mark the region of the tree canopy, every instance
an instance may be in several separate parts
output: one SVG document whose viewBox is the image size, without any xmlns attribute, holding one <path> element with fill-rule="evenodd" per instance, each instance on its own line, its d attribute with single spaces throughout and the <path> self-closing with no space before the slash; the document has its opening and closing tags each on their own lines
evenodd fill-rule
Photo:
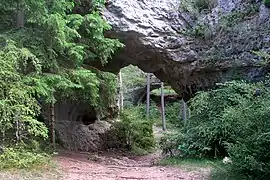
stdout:
<svg viewBox="0 0 270 180">
<path fill-rule="evenodd" d="M 88 100 L 91 105 L 99 108 L 106 107 L 113 100 L 116 89 L 116 77 L 109 73 L 102 72 L 95 68 L 89 69 L 84 69 L 84 63 L 91 61 L 101 61 L 102 64 L 106 64 L 114 52 L 119 48 L 123 46 L 118 40 L 104 37 L 104 31 L 109 30 L 110 26 L 106 22 L 99 14 L 98 10 L 104 6 L 104 0 L 99 0 L 93 1 L 88 13 L 80 14 L 76 12 L 76 7 L 80 7 L 80 1 L 66 0 L 4 0 L 0 2 L 0 114 L 0 124 L 3 136 L 9 129 L 13 129 L 14 122 L 28 122 L 29 128 L 26 129 L 32 134 L 47 137 L 46 128 L 34 118 L 40 113 L 40 107 L 38 101 L 47 102 L 55 102 L 57 98 L 64 97 Z M 107 98 L 98 98 L 105 93 Z"/>
</svg>

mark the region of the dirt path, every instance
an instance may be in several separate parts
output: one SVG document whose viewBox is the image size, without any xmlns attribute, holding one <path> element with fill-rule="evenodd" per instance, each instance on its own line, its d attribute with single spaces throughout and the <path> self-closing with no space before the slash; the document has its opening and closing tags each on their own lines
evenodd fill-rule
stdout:
<svg viewBox="0 0 270 180">
<path fill-rule="evenodd" d="M 0 171 L 0 180 L 4 179 L 7 180 L 207 180 L 209 176 L 210 170 L 206 168 L 182 167 L 169 167 L 155 166 L 156 162 L 158 162 L 161 156 L 161 152 L 157 152 L 144 156 L 133 156 L 123 153 L 104 152 L 94 153 L 75 153 L 63 151 L 60 151 L 59 155 L 53 158 L 57 165 L 55 169 L 50 167 L 34 170 L 22 170 Z M 162 137 L 163 131 L 159 128 L 155 127 L 154 132 L 156 139 Z"/>
<path fill-rule="evenodd" d="M 157 154 L 153 154 L 145 156 L 139 157 L 131 157 L 120 155 L 116 155 L 111 153 L 105 154 L 83 154 L 65 153 L 58 156 L 54 158 L 58 164 L 63 172 L 61 173 L 64 180 L 139 180 L 182 180 L 200 180 L 207 179 L 208 171 L 204 169 L 199 169 L 188 171 L 179 168 L 173 167 L 166 167 L 156 166 L 152 165 L 158 156 Z"/>
</svg>

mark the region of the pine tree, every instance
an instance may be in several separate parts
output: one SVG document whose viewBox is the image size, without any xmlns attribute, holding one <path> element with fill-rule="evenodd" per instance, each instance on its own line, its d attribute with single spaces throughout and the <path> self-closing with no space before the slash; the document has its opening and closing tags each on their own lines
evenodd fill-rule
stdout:
<svg viewBox="0 0 270 180">
<path fill-rule="evenodd" d="M 109 30 L 110 26 L 106 22 L 99 14 L 97 10 L 104 5 L 104 0 L 98 0 L 91 6 L 88 14 L 83 13 L 81 14 L 75 12 L 79 5 L 78 1 L 68 0 L 4 0 L 0 2 L 0 109 L 0 128 L 2 132 L 2 139 L 8 136 L 7 131 L 14 135 L 14 122 L 21 122 L 27 124 L 27 128 L 23 126 L 18 130 L 19 125 L 16 132 L 28 131 L 31 135 L 38 136 L 47 137 L 47 130 L 44 125 L 35 118 L 40 112 L 40 106 L 37 100 L 42 99 L 46 102 L 53 103 L 56 101 L 56 97 L 67 97 L 71 98 L 89 100 L 89 103 L 99 109 L 106 107 L 111 103 L 116 91 L 116 77 L 111 74 L 102 72 L 94 68 L 90 69 L 84 69 L 83 63 L 91 61 L 100 61 L 106 65 L 112 54 L 123 45 L 117 40 L 104 37 L 104 31 Z M 101 92 L 106 94 L 102 96 L 99 96 Z M 98 98 L 108 96 L 108 98 Z"/>
</svg>

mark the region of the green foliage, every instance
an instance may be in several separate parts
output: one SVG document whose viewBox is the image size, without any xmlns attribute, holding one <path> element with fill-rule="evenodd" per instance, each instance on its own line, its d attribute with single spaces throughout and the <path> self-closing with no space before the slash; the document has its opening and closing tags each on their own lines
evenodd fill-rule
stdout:
<svg viewBox="0 0 270 180">
<path fill-rule="evenodd" d="M 169 157 L 169 158 L 162 159 L 158 164 L 161 165 L 167 165 L 180 166 L 178 167 L 189 169 L 190 167 L 192 171 L 193 170 L 197 168 L 202 168 L 211 167 L 213 163 L 214 164 L 217 163 L 207 159 L 196 159 L 188 158 L 190 159 L 184 158 Z"/>
<path fill-rule="evenodd" d="M 37 143 L 33 143 L 32 145 L 27 145 L 23 144 L 14 146 L 16 147 L 11 147 L 5 148 L 3 153 L 0 156 L 0 169 L 19 168 L 29 168 L 36 167 L 36 166 L 48 164 L 50 156 L 47 154 L 42 152 L 39 148 Z"/>
<path fill-rule="evenodd" d="M 162 136 L 159 142 L 159 145 L 162 150 L 163 157 L 164 156 L 170 156 L 168 157 L 178 156 L 180 155 L 178 149 L 178 145 L 182 142 L 183 138 L 183 135 L 178 132 L 168 132 Z"/>
<path fill-rule="evenodd" d="M 47 137 L 47 130 L 44 124 L 36 120 L 34 117 L 38 115 L 40 108 L 34 96 L 33 97 L 34 90 L 33 86 L 28 84 L 28 79 L 32 78 L 40 73 L 40 67 L 38 59 L 30 52 L 24 48 L 17 48 L 11 40 L 8 45 L 0 49 L 0 70 L 1 74 L 0 79 L 0 120 L 1 134 L 5 136 L 1 138 L 9 140 L 8 137 L 5 137 L 6 133 L 10 133 L 15 131 L 14 124 L 28 124 L 26 125 L 20 125 L 20 127 L 17 127 L 17 131 L 27 131 L 31 135 L 36 136 Z M 34 72 L 24 75 L 28 68 L 32 67 Z M 13 138 L 9 139 L 12 140 Z"/>
<path fill-rule="evenodd" d="M 253 178 L 249 178 L 240 174 L 234 173 L 230 171 L 226 170 L 226 167 L 225 169 L 224 167 L 224 163 L 222 166 L 221 164 L 218 168 L 215 166 L 216 169 L 213 169 L 212 171 L 209 179 L 212 180 L 225 180 L 223 179 L 230 180 L 249 180 Z M 219 168 L 222 167 L 223 167 L 223 168 Z"/>
<path fill-rule="evenodd" d="M 101 61 L 102 64 L 107 63 L 109 57 L 119 48 L 123 45 L 117 40 L 105 38 L 103 32 L 111 28 L 102 17 L 100 17 L 98 12 L 93 11 L 83 15 L 74 13 L 73 8 L 77 5 L 74 1 L 64 0 L 58 1 L 52 0 L 49 5 L 44 0 L 36 1 L 29 1 L 21 1 L 21 7 L 24 11 L 26 19 L 25 28 L 17 30 L 11 25 L 3 32 L 3 36 L 14 41 L 18 47 L 23 47 L 33 54 L 40 64 L 42 72 L 42 77 L 36 77 L 36 82 L 43 78 L 43 82 L 47 83 L 46 88 L 47 92 L 43 91 L 45 95 L 52 95 L 48 100 L 54 100 L 55 92 L 58 92 L 57 96 L 62 95 L 67 96 L 73 96 L 75 90 L 75 94 L 79 94 L 84 98 L 93 100 L 91 103 L 96 106 L 98 102 L 100 83 L 104 78 L 99 78 L 100 71 L 92 70 L 87 70 L 82 67 L 83 63 L 95 60 Z M 7 14 L 7 12 L 12 11 L 17 8 L 17 3 L 13 2 L 8 5 L 0 3 L 3 7 L 4 11 L 0 13 Z M 94 5 L 101 7 L 102 1 L 96 1 Z M 12 17 L 7 15 L 7 20 Z"/>
<path fill-rule="evenodd" d="M 169 103 L 166 104 L 165 107 L 166 124 L 169 129 L 174 129 L 182 126 L 181 120 L 179 120 L 180 104 L 180 100 L 179 102 Z M 157 127 L 158 126 L 162 126 L 161 114 L 160 109 L 155 103 L 155 102 L 150 101 L 150 115 L 149 119 L 155 123 Z M 146 106 L 145 104 L 143 105 L 139 105 L 135 107 L 130 107 L 130 109 L 131 109 L 143 118 L 146 118 Z"/>
<path fill-rule="evenodd" d="M 126 67 L 122 69 L 121 69 L 123 85 L 124 91 L 126 91 L 131 88 L 138 87 L 136 86 L 141 86 L 146 84 L 146 73 L 145 73 L 136 66 L 131 65 Z"/>
<path fill-rule="evenodd" d="M 169 86 L 165 86 L 163 90 L 164 95 L 177 95 L 177 93 Z M 161 94 L 161 89 L 159 88 L 157 89 L 155 89 L 151 91 L 151 95 L 152 94 L 160 96 Z"/>
<path fill-rule="evenodd" d="M 195 156 L 220 157 L 229 156 L 232 162 L 230 170 L 237 174 L 241 174 L 254 179 L 263 179 L 269 177 L 270 163 L 270 157 L 269 150 L 270 146 L 269 135 L 270 130 L 269 115 L 269 109 L 270 103 L 269 99 L 270 93 L 268 88 L 261 83 L 252 84 L 241 81 L 232 81 L 224 84 L 220 84 L 218 89 L 199 93 L 190 101 L 192 110 L 191 117 L 188 125 L 174 138 L 178 143 L 178 149 L 182 156 Z"/>
<path fill-rule="evenodd" d="M 150 151 L 154 148 L 155 144 L 152 127 L 153 125 L 153 121 L 145 119 L 136 109 L 127 109 L 122 112 L 120 116 L 120 121 L 116 122 L 115 123 L 113 128 L 107 133 L 112 137 L 107 137 L 108 139 L 105 145 L 107 149 L 108 148 L 117 148 L 129 150 L 134 153 L 137 154 L 145 154 Z"/>
<path fill-rule="evenodd" d="M 166 104 L 165 108 L 166 122 L 167 123 L 171 124 L 175 126 L 182 126 L 183 124 L 181 119 L 180 121 L 180 107 L 181 101 L 177 102 L 171 103 Z"/>
<path fill-rule="evenodd" d="M 186 12 L 192 13 L 196 15 L 197 14 L 205 10 L 210 10 L 217 6 L 217 0 L 182 0 L 179 8 L 183 11 Z"/>
<path fill-rule="evenodd" d="M 105 6 L 103 0 L 95 1 L 88 12 L 80 14 L 76 13 L 77 1 L 69 0 L 51 0 L 49 3 L 44 0 L 32 1 L 34 0 L 25 0 L 17 1 L 9 1 L 0 2 L 0 70 L 0 118 L 1 138 L 5 144 L 13 143 L 14 140 L 18 141 L 22 141 L 26 138 L 31 140 L 35 137 L 47 138 L 48 131 L 43 123 L 36 120 L 41 108 L 39 102 L 52 103 L 63 98 L 88 100 L 89 104 L 103 111 L 113 103 L 116 90 L 116 77 L 109 73 L 104 73 L 94 68 L 90 70 L 84 68 L 83 64 L 92 61 L 99 61 L 104 65 L 115 51 L 123 45 L 117 40 L 104 37 L 104 32 L 111 28 L 96 10 Z M 14 19 L 14 13 L 21 17 L 18 9 L 23 12 L 25 20 L 21 27 L 16 27 L 15 22 L 19 19 Z"/>
<path fill-rule="evenodd" d="M 166 103 L 165 105 L 165 109 L 166 123 L 169 129 L 170 128 L 181 127 L 182 125 L 182 123 L 180 119 L 179 120 L 180 110 L 180 103 L 182 102 L 178 101 L 180 102 Z M 151 105 L 150 108 L 150 119 L 152 119 L 157 125 L 161 125 L 161 116 L 160 109 L 155 105 Z M 145 117 L 146 115 L 146 107 L 144 106 L 139 106 L 141 107 L 140 109 L 142 115 L 143 113 Z"/>
<path fill-rule="evenodd" d="M 265 51 L 254 51 L 253 53 L 259 57 L 260 59 L 260 61 L 258 62 L 257 63 L 259 63 L 260 66 L 265 67 L 267 67 L 270 61 L 270 54 Z M 255 63 L 256 63 L 256 59 L 255 61 L 254 59 Z"/>
<path fill-rule="evenodd" d="M 0 168 L 26 168 L 45 163 L 49 157 L 40 150 L 35 148 L 29 148 L 34 140 L 42 140 L 48 138 L 48 131 L 45 125 L 36 119 L 40 113 L 41 104 L 48 103 L 54 103 L 58 100 L 65 99 L 87 100 L 93 106 L 101 112 L 107 112 L 111 104 L 114 103 L 116 90 L 116 76 L 109 73 L 104 73 L 93 67 L 86 69 L 84 65 L 92 61 L 100 61 L 103 65 L 107 63 L 113 53 L 123 45 L 117 40 L 104 37 L 104 32 L 111 28 L 96 10 L 104 7 L 104 0 L 95 1 L 89 11 L 81 14 L 76 13 L 77 1 L 69 0 L 50 0 L 49 2 L 45 0 L 12 0 L 8 2 L 6 1 L 0 1 L 0 126 L 1 132 L 0 137 L 1 141 L 0 145 L 3 151 L 0 155 Z M 25 14 L 23 22 L 21 27 L 16 27 L 16 16 L 23 18 L 21 14 Z M 18 145 L 18 143 L 26 143 L 22 145 Z"/>
<path fill-rule="evenodd" d="M 225 115 L 225 120 L 231 119 L 235 121 L 237 120 L 242 123 L 233 124 L 236 126 L 238 124 L 242 126 L 239 130 L 235 131 L 238 132 L 232 135 L 236 142 L 231 142 L 227 143 L 228 152 L 234 163 L 232 165 L 234 170 L 248 176 L 253 177 L 260 179 L 268 179 L 270 176 L 269 169 L 270 171 L 270 155 L 269 151 L 270 145 L 269 136 L 270 131 L 269 120 L 270 116 L 269 111 L 269 107 L 270 103 L 269 98 L 269 93 L 265 97 L 256 99 L 251 103 L 246 104 L 246 108 L 238 109 L 230 109 Z"/>
<path fill-rule="evenodd" d="M 202 10 L 210 10 L 214 8 L 217 4 L 217 1 L 215 0 L 195 0 L 194 2 L 194 6 L 199 10 L 200 13 Z"/>
<path fill-rule="evenodd" d="M 187 127 L 185 131 L 186 134 L 185 141 L 179 146 L 182 150 L 187 148 L 189 151 L 185 150 L 186 152 L 190 152 L 190 156 L 195 154 L 201 156 L 205 155 L 214 156 L 225 156 L 227 152 L 226 152 L 224 143 L 233 141 L 233 135 L 237 129 L 234 129 L 235 125 L 232 119 L 224 119 L 224 113 L 227 112 L 228 108 L 235 108 L 239 106 L 242 107 L 246 101 L 252 101 L 254 92 L 256 89 L 256 85 L 252 85 L 241 82 L 236 82 L 235 81 L 219 86 L 221 88 L 207 92 L 200 92 L 192 99 L 191 104 L 191 115 L 190 122 Z"/>
<path fill-rule="evenodd" d="M 265 6 L 270 7 L 270 0 L 265 0 L 263 1 L 265 5 Z"/>
<path fill-rule="evenodd" d="M 116 100 L 117 86 L 117 78 L 114 74 L 106 72 L 102 72 L 98 74 L 100 84 L 99 87 L 99 95 L 97 101 L 97 106 L 95 106 L 96 109 L 98 113 L 102 116 L 106 117 L 110 116 L 110 109 L 113 104 L 115 104 Z M 91 101 L 92 103 L 92 99 L 88 99 Z"/>
</svg>

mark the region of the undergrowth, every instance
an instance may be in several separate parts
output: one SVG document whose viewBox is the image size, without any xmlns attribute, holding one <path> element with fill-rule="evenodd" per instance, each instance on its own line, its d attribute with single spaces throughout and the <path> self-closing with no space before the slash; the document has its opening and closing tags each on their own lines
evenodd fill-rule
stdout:
<svg viewBox="0 0 270 180">
<path fill-rule="evenodd" d="M 41 150 L 38 143 L 34 141 L 31 145 L 22 143 L 14 146 L 7 147 L 2 150 L 3 151 L 0 155 L 0 169 L 23 168 L 36 168 L 40 166 L 43 166 L 52 165 L 51 159 L 51 155 L 43 150 Z"/>
<path fill-rule="evenodd" d="M 184 158 L 172 157 L 168 157 L 170 158 L 165 158 L 159 161 L 158 164 L 161 165 L 165 165 L 163 166 L 170 165 L 184 167 L 192 167 L 196 168 L 201 167 L 209 167 L 213 166 L 214 163 L 218 163 L 217 162 L 209 159 L 205 159 L 191 158 Z"/>
<path fill-rule="evenodd" d="M 220 86 L 217 89 L 204 92 L 199 92 L 191 101 L 191 116 L 187 125 L 181 128 L 175 133 L 164 136 L 161 142 L 161 146 L 163 150 L 173 156 L 189 158 L 191 157 L 198 158 L 215 158 L 220 159 L 226 156 L 230 158 L 232 162 L 229 166 L 222 165 L 218 173 L 223 174 L 242 176 L 248 179 L 269 179 L 270 175 L 270 155 L 269 150 L 270 146 L 269 139 L 270 135 L 269 116 L 270 118 L 269 109 L 270 103 L 269 99 L 270 93 L 268 88 L 269 82 L 267 81 L 259 83 L 248 83 L 244 81 L 233 81 L 218 85 Z M 171 153 L 176 151 L 178 153 Z"/>
<path fill-rule="evenodd" d="M 134 109 L 125 109 L 120 115 L 120 121 L 115 122 L 112 128 L 106 133 L 104 138 L 106 139 L 104 145 L 105 149 L 113 148 L 127 150 L 135 154 L 139 155 L 143 155 L 148 153 L 152 151 L 155 146 L 155 141 L 152 128 L 153 124 L 153 121 L 144 117 L 138 110 Z"/>
</svg>

